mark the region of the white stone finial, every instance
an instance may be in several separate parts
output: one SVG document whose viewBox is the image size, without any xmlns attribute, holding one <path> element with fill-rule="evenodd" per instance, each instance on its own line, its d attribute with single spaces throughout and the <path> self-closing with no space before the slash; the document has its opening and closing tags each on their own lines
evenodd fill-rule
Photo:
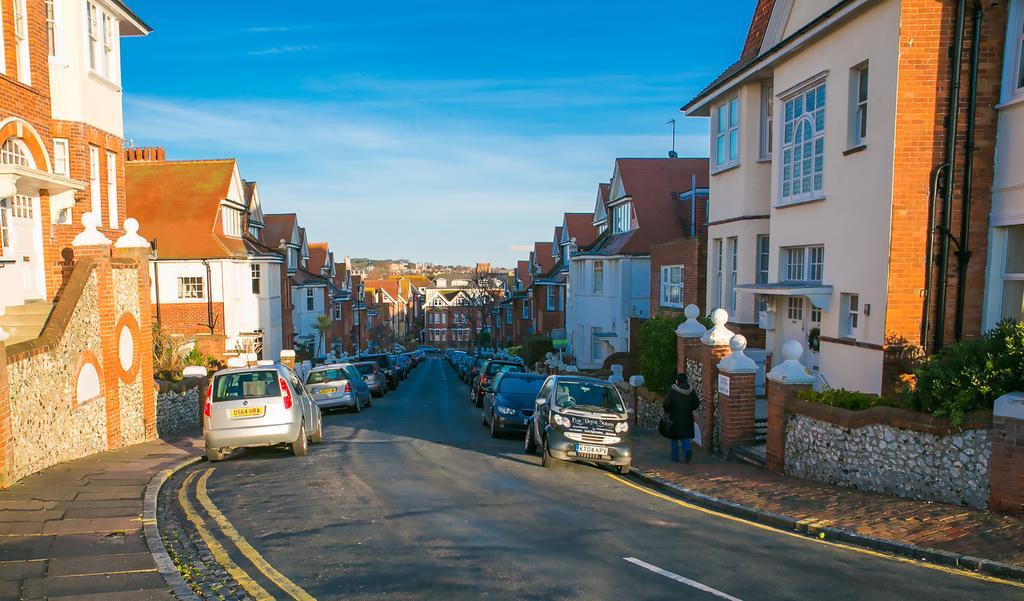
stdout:
<svg viewBox="0 0 1024 601">
<path fill-rule="evenodd" d="M 729 345 L 731 350 L 731 354 L 723 359 L 718 365 L 719 370 L 730 373 L 756 373 L 758 369 L 757 364 L 744 353 L 747 346 L 747 342 L 745 337 L 741 335 L 734 335 L 729 341 Z"/>
<path fill-rule="evenodd" d="M 684 315 L 686 319 L 677 327 L 676 332 L 677 336 L 687 338 L 698 338 L 703 336 L 708 331 L 698 320 L 700 310 L 698 306 L 694 304 L 688 304 L 684 309 Z"/>
<path fill-rule="evenodd" d="M 612 373 L 607 380 L 611 383 L 617 383 L 625 381 L 622 374 L 623 372 L 623 366 L 619 364 L 612 364 L 611 369 Z"/>
<path fill-rule="evenodd" d="M 811 384 L 816 380 L 800 362 L 803 352 L 803 347 L 799 341 L 791 340 L 785 342 L 782 349 L 783 361 L 778 364 L 767 374 L 767 378 L 778 383 L 789 384 Z"/>
<path fill-rule="evenodd" d="M 108 246 L 112 242 L 96 229 L 101 223 L 99 216 L 91 212 L 87 212 L 82 215 L 81 220 L 84 229 L 72 240 L 72 246 Z"/>
<path fill-rule="evenodd" d="M 714 325 L 702 335 L 701 340 L 706 344 L 714 346 L 727 345 L 734 335 L 725 325 L 728 321 L 729 314 L 725 309 L 717 308 L 711 314 L 711 319 Z"/>
<path fill-rule="evenodd" d="M 117 248 L 150 248 L 150 243 L 144 238 L 138 234 L 139 226 L 139 222 L 134 218 L 126 218 L 123 224 L 126 233 L 117 240 L 114 245 Z"/>
<path fill-rule="evenodd" d="M 1024 392 L 1011 392 L 998 397 L 994 404 L 993 415 L 999 417 L 1006 417 L 1024 421 Z"/>
</svg>

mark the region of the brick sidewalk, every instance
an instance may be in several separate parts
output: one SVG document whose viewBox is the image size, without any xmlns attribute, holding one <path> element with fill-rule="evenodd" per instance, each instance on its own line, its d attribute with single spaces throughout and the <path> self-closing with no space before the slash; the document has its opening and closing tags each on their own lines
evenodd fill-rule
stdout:
<svg viewBox="0 0 1024 601">
<path fill-rule="evenodd" d="M 634 468 L 643 474 L 701 494 L 748 507 L 758 511 L 779 514 L 798 520 L 816 521 L 818 525 L 839 528 L 864 536 L 990 560 L 1024 568 L 1024 518 L 943 504 L 909 500 L 782 476 L 751 465 L 727 461 L 696 450 L 692 464 L 674 463 L 669 460 L 668 442 L 654 434 L 643 433 L 634 437 Z"/>
<path fill-rule="evenodd" d="M 191 438 L 168 442 L 157 440 L 54 466 L 30 477 L 0 493 L 0 600 L 56 599 L 65 601 L 91 599 L 126 600 L 173 599 L 170 589 L 157 569 L 142 532 L 143 495 L 147 484 L 156 473 L 200 452 Z"/>
</svg>

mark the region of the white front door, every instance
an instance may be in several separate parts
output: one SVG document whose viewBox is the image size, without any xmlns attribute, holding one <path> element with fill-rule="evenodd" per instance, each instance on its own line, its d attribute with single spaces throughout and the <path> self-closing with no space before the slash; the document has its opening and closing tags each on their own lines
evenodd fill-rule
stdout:
<svg viewBox="0 0 1024 601">
<path fill-rule="evenodd" d="M 20 301 L 45 298 L 44 269 L 42 251 L 42 235 L 39 197 L 23 195 L 16 195 L 0 201 L 4 213 L 3 254 L 4 258 L 15 261 L 18 280 Z M 6 304 L 20 304 L 20 302 L 9 303 Z"/>
<path fill-rule="evenodd" d="M 804 351 L 801 361 L 806 367 L 811 367 L 812 353 L 808 352 L 807 345 L 808 318 L 809 304 L 804 297 L 781 297 L 780 302 L 781 306 L 777 314 L 781 319 L 782 326 L 781 328 L 782 340 L 779 345 L 781 351 L 781 345 L 790 340 L 795 340 L 800 343 Z"/>
</svg>

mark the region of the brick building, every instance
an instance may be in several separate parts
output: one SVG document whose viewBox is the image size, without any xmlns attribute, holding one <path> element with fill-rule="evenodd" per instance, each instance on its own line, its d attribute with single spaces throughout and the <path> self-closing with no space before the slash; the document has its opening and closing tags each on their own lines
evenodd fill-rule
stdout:
<svg viewBox="0 0 1024 601">
<path fill-rule="evenodd" d="M 822 384 L 873 393 L 884 392 L 895 375 L 886 373 L 886 353 L 910 342 L 934 351 L 950 340 L 981 334 L 994 153 L 1007 18 L 1007 4 L 963 5 L 952 0 L 882 0 L 817 7 L 807 2 L 759 1 L 739 60 L 683 107 L 687 115 L 712 118 L 709 243 L 706 309 L 722 306 L 730 312 L 733 331 L 764 330 L 766 352 L 778 356 L 785 340 L 820 340 L 820 349 L 807 349 L 802 360 Z M 976 85 L 970 85 L 973 59 L 979 64 Z M 959 97 L 951 98 L 953 79 L 960 79 Z M 955 252 L 968 238 L 970 254 Z M 973 162 L 969 177 L 965 162 L 969 154 Z M 984 10 L 984 18 L 974 20 L 976 10 Z"/>
<path fill-rule="evenodd" d="M 652 244 L 650 248 L 651 262 L 650 316 L 662 316 L 681 317 L 685 306 L 689 304 L 702 305 L 706 296 L 707 228 L 708 194 L 707 188 L 695 188 L 680 194 L 685 236 L 664 242 Z"/>
</svg>

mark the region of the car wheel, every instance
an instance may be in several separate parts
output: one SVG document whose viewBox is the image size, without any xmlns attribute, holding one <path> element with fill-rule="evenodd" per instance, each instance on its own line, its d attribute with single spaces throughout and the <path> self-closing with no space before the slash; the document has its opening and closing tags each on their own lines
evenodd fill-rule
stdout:
<svg viewBox="0 0 1024 601">
<path fill-rule="evenodd" d="M 374 395 L 368 395 L 366 399 L 366 407 L 372 407 L 372 396 Z"/>
<path fill-rule="evenodd" d="M 496 420 L 494 415 L 491 415 L 490 426 L 490 436 L 493 438 L 497 438 L 499 433 L 496 427 Z"/>
<path fill-rule="evenodd" d="M 542 454 L 542 466 L 546 468 L 554 467 L 553 466 L 556 460 L 550 453 L 548 446 L 548 442 L 545 437 Z"/>
<path fill-rule="evenodd" d="M 304 424 L 300 425 L 300 430 L 297 439 L 291 443 L 291 451 L 294 456 L 303 456 L 307 454 L 308 448 L 308 441 Z"/>
<path fill-rule="evenodd" d="M 379 392 L 372 392 L 371 395 L 373 397 L 379 398 L 383 397 L 383 392 L 381 391 L 377 391 Z"/>
<path fill-rule="evenodd" d="M 322 418 L 318 424 L 317 430 L 312 434 L 311 439 L 312 443 L 317 444 L 321 443 L 323 440 L 323 429 Z"/>
<path fill-rule="evenodd" d="M 486 426 L 490 425 L 488 424 L 487 415 L 486 411 L 481 411 L 481 425 L 486 427 Z"/>
<path fill-rule="evenodd" d="M 533 436 L 532 429 L 532 424 L 529 424 L 526 431 L 524 442 L 524 452 L 531 455 L 535 454 L 537 449 L 536 443 Z"/>
<path fill-rule="evenodd" d="M 621 475 L 627 475 L 630 473 L 631 467 L 630 465 L 626 465 L 622 466 L 616 466 L 616 471 Z"/>
<path fill-rule="evenodd" d="M 206 446 L 206 455 L 209 462 L 215 462 L 223 460 L 225 454 L 218 449 L 212 449 Z"/>
<path fill-rule="evenodd" d="M 358 414 L 361 410 L 361 405 L 357 397 L 353 407 L 353 411 Z"/>
</svg>

